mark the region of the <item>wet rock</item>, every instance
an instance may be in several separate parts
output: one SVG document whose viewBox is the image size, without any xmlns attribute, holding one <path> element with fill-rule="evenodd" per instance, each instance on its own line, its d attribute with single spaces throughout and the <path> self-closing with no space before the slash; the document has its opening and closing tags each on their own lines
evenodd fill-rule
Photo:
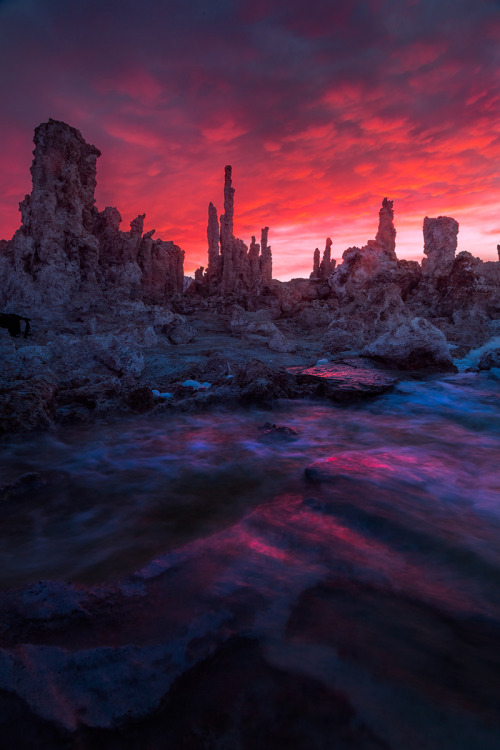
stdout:
<svg viewBox="0 0 500 750">
<path fill-rule="evenodd" d="M 120 379 L 116 377 L 97 376 L 91 379 L 87 377 L 80 379 L 76 378 L 69 382 L 61 385 L 57 397 L 59 406 L 55 413 L 56 420 L 64 423 L 85 422 L 90 418 L 92 413 L 105 413 L 113 402 L 118 404 L 122 385 Z"/>
<path fill-rule="evenodd" d="M 151 410 L 156 402 L 152 390 L 149 386 L 138 386 L 125 389 L 122 395 L 124 401 L 130 409 L 136 412 L 141 413 L 147 412 Z"/>
<path fill-rule="evenodd" d="M 500 348 L 496 348 L 488 351 L 483 354 L 480 359 L 478 365 L 479 370 L 490 370 L 493 368 L 500 368 Z"/>
<path fill-rule="evenodd" d="M 261 440 L 282 442 L 280 441 L 288 441 L 296 439 L 298 435 L 296 431 L 289 427 L 285 426 L 278 426 L 273 423 L 266 422 L 266 423 L 258 428 L 261 434 L 260 437 Z"/>
<path fill-rule="evenodd" d="M 82 405 L 72 403 L 65 406 L 61 406 L 56 409 L 54 415 L 54 420 L 59 424 L 63 425 L 84 424 L 88 422 L 92 419 L 92 409 L 89 408 Z"/>
<path fill-rule="evenodd" d="M 448 344 L 443 333 L 424 318 L 414 318 L 410 323 L 401 325 L 396 329 L 381 336 L 368 346 L 363 349 L 362 354 L 394 367 L 407 370 L 411 369 L 415 370 L 430 368 L 447 371 L 455 371 Z"/>
<path fill-rule="evenodd" d="M 14 499 L 21 498 L 26 495 L 37 491 L 43 487 L 44 483 L 39 472 L 27 472 L 19 477 L 14 481 L 0 487 L 0 501 L 4 501 Z"/>
<path fill-rule="evenodd" d="M 52 420 L 56 406 L 57 384 L 41 379 L 32 379 L 24 383 L 19 383 L 12 386 L 0 387 L 0 434 L 20 433 L 35 430 L 49 429 L 53 424 Z"/>
<path fill-rule="evenodd" d="M 240 397 L 243 402 L 254 402 L 269 403 L 278 398 L 285 398 L 295 393 L 294 386 L 294 378 L 284 370 L 270 367 L 257 359 L 252 359 L 240 368 L 235 379 L 235 384 L 241 389 Z"/>
<path fill-rule="evenodd" d="M 193 379 L 203 382 L 207 381 L 214 384 L 226 384 L 234 379 L 237 368 L 236 363 L 223 354 L 218 353 L 209 355 L 206 361 L 198 365 L 192 372 Z"/>
<path fill-rule="evenodd" d="M 299 367 L 287 368 L 287 372 L 294 375 L 299 383 L 315 385 L 314 395 L 327 397 L 337 401 L 348 401 L 366 397 L 379 395 L 389 390 L 397 382 L 395 378 L 367 366 L 363 364 L 362 359 L 348 363 L 341 361 L 318 365 L 309 368 Z"/>
</svg>

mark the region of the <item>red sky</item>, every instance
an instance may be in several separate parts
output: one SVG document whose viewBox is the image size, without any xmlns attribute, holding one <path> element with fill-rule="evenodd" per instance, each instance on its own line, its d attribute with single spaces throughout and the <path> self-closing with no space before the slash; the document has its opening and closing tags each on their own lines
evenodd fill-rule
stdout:
<svg viewBox="0 0 500 750">
<path fill-rule="evenodd" d="M 224 164 L 232 164 L 236 196 L 235 233 L 247 242 L 267 224 L 276 278 L 309 275 L 314 247 L 323 248 L 326 235 L 332 236 L 334 258 L 350 245 L 361 245 L 375 236 L 379 205 L 385 195 L 395 201 L 398 256 L 421 259 L 423 216 L 451 215 L 460 222 L 459 250 L 468 250 L 485 259 L 496 260 L 500 229 L 500 0 L 307 0 L 239 0 L 141 0 L 85 0 L 76 4 L 61 0 L 0 0 L 0 100 L 0 237 L 9 238 L 19 225 L 18 203 L 29 190 L 33 128 L 50 117 L 68 122 L 99 148 L 97 206 L 115 205 L 122 213 L 124 230 L 135 215 L 146 211 L 146 229 L 156 228 L 157 236 L 177 242 L 186 252 L 185 273 L 206 264 L 206 220 L 209 200 L 221 211 Z"/>
</svg>

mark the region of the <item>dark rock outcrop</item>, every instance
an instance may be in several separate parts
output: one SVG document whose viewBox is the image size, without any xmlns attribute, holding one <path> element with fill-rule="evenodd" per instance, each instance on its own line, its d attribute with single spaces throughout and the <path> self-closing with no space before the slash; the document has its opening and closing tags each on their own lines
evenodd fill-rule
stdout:
<svg viewBox="0 0 500 750">
<path fill-rule="evenodd" d="M 59 305 L 84 307 L 106 296 L 112 296 L 114 305 L 122 299 L 141 299 L 147 302 L 162 303 L 170 296 L 183 290 L 183 251 L 172 242 L 152 239 L 153 231 L 143 235 L 144 214 L 133 220 L 128 232 L 119 231 L 121 217 L 116 208 L 107 207 L 101 213 L 95 208 L 96 162 L 101 152 L 94 146 L 86 143 L 79 131 L 62 122 L 50 120 L 36 128 L 34 157 L 31 169 L 33 188 L 21 203 L 22 226 L 3 248 L 0 259 L 1 278 L 0 301 L 5 310 L 21 306 L 26 310 L 52 309 Z"/>
</svg>

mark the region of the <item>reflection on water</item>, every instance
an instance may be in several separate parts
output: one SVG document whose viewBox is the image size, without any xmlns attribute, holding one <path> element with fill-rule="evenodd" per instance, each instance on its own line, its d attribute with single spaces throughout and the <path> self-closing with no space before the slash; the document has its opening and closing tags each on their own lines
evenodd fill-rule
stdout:
<svg viewBox="0 0 500 750">
<path fill-rule="evenodd" d="M 345 407 L 313 402 L 285 403 L 271 415 L 274 422 L 289 426 L 299 433 L 295 439 L 263 439 L 259 426 L 270 419 L 270 413 L 258 410 L 118 421 L 91 427 L 79 427 L 3 445 L 0 484 L 10 483 L 25 472 L 40 472 L 42 485 L 3 502 L 0 553 L 1 584 L 4 589 L 49 577 L 89 583 L 121 577 L 144 565 L 150 559 L 196 537 L 205 536 L 232 523 L 256 507 L 291 493 L 307 500 L 312 493 L 331 516 L 346 518 L 362 538 L 381 536 L 395 545 L 420 543 L 438 551 L 440 545 L 476 554 L 493 566 L 500 562 L 498 547 L 500 485 L 497 464 L 500 453 L 499 385 L 488 377 L 467 374 L 429 382 L 400 384 L 396 391 L 368 404 Z M 329 472 L 339 474 L 334 482 L 309 482 L 304 468 L 324 459 Z"/>
<path fill-rule="evenodd" d="M 288 749 L 309 747 L 347 747 L 441 750 L 496 750 L 500 745 L 498 710 L 500 698 L 500 484 L 497 461 L 500 454 L 499 383 L 485 375 L 464 374 L 426 382 L 406 382 L 376 401 L 347 407 L 311 402 L 284 403 L 271 414 L 258 410 L 120 421 L 4 444 L 1 484 L 11 483 L 25 472 L 39 472 L 39 480 L 22 485 L 2 502 L 0 561 L 3 589 L 50 578 L 93 583 L 134 575 L 116 591 L 103 634 L 98 617 L 75 629 L 71 622 L 65 635 L 85 665 L 87 650 L 98 660 L 101 644 L 114 646 L 113 659 L 131 659 L 139 693 L 161 700 L 167 687 L 157 687 L 167 663 L 178 669 L 172 705 L 164 701 L 159 726 L 173 748 L 182 746 L 184 727 L 205 738 L 221 732 L 220 716 L 239 716 L 238 733 L 267 739 L 235 745 L 230 720 L 224 742 L 209 747 L 272 747 L 277 735 Z M 78 717 L 83 699 L 89 721 L 103 709 L 100 695 L 86 689 L 73 703 Z M 41 645 L 36 659 L 45 659 L 44 643 L 59 645 L 60 631 L 34 626 L 28 636 Z M 162 669 L 148 672 L 149 648 L 165 650 Z M 298 433 L 266 435 L 258 427 L 271 420 Z M 36 587 L 22 597 L 23 606 L 35 607 L 40 592 Z M 73 696 L 74 671 L 70 663 L 66 693 Z M 54 679 L 59 696 L 64 674 L 58 665 Z M 135 699 L 115 710 L 134 710 Z M 138 596 L 137 612 L 127 597 Z M 72 659 L 62 647 L 57 658 Z M 34 697 L 41 692 L 29 681 Z"/>
</svg>

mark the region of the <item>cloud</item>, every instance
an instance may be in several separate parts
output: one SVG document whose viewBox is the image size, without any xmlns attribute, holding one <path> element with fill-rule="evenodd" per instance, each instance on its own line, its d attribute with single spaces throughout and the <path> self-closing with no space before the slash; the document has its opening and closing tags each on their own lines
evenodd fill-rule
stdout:
<svg viewBox="0 0 500 750">
<path fill-rule="evenodd" d="M 492 212 L 479 214 L 481 207 L 499 205 L 500 89 L 498 80 L 500 20 L 499 4 L 484 0 L 363 0 L 324 0 L 264 2 L 260 0 L 173 1 L 145 0 L 70 3 L 60 0 L 9 0 L 0 3 L 0 65 L 10 73 L 0 80 L 3 107 L 0 116 L 0 235 L 9 236 L 18 225 L 17 203 L 28 189 L 33 127 L 50 116 L 69 122 L 100 149 L 97 199 L 99 207 L 117 205 L 126 222 L 146 210 L 146 225 L 185 248 L 187 270 L 206 263 L 206 208 L 210 199 L 222 210 L 223 165 L 233 163 L 236 192 L 236 231 L 246 240 L 268 224 L 277 268 L 299 267 L 302 252 L 305 274 L 319 237 L 336 234 L 340 242 L 363 244 L 374 230 L 380 199 L 386 195 L 395 199 L 399 251 L 418 256 L 422 245 L 420 230 L 402 236 L 427 215 L 450 214 L 474 225 L 476 212 L 487 223 Z M 485 258 L 490 252 L 489 224 L 482 224 L 470 235 Z"/>
</svg>

